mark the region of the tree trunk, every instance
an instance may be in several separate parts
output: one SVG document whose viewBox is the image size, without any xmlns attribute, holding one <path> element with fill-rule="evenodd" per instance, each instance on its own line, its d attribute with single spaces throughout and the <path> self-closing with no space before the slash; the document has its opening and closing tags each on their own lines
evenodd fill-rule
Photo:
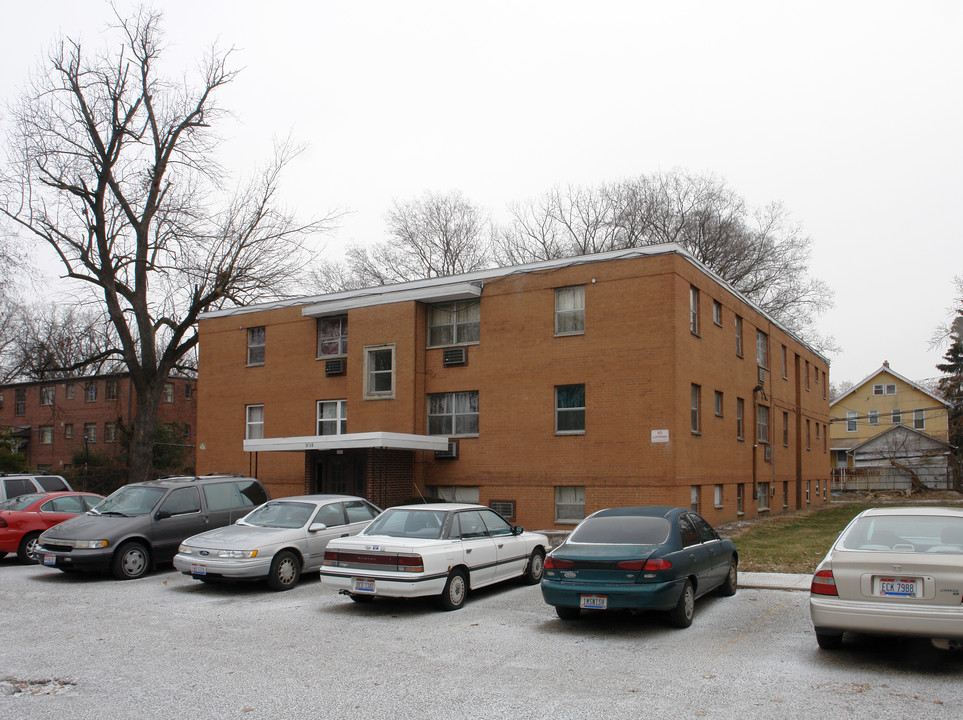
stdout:
<svg viewBox="0 0 963 720">
<path fill-rule="evenodd" d="M 136 389 L 135 414 L 131 432 L 129 458 L 129 482 L 141 482 L 153 479 L 154 430 L 156 425 L 158 408 L 163 386 L 163 378 L 149 386 Z"/>
</svg>

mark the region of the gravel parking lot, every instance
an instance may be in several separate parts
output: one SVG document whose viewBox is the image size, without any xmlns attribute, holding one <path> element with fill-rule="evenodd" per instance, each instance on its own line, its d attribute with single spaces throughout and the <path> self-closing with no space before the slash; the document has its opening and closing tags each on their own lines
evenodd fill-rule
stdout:
<svg viewBox="0 0 963 720">
<path fill-rule="evenodd" d="M 725 718 L 866 717 L 956 718 L 963 715 L 962 654 L 938 651 L 927 642 L 865 639 L 831 655 L 817 649 L 808 618 L 808 592 L 742 589 L 734 598 L 706 598 L 697 603 L 695 622 L 687 631 L 669 628 L 658 615 L 595 615 L 574 623 L 559 621 L 535 588 L 512 583 L 473 594 L 463 610 L 443 614 L 429 601 L 379 601 L 361 606 L 325 588 L 313 576 L 288 593 L 272 593 L 261 585 L 204 585 L 167 569 L 128 583 L 16 564 L 8 558 L 0 562 L 4 622 L 0 642 L 0 676 L 11 695 L 0 695 L 0 718 L 394 718 L 634 718 L 659 716 Z"/>
</svg>

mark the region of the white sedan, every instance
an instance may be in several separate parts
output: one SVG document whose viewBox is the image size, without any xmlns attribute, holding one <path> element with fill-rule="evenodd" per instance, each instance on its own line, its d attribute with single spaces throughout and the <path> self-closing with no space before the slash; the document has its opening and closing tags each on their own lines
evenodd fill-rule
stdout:
<svg viewBox="0 0 963 720">
<path fill-rule="evenodd" d="M 188 538 L 181 544 L 173 561 L 175 569 L 202 581 L 217 579 L 267 579 L 270 589 L 286 590 L 296 585 L 303 571 L 316 570 L 321 566 L 326 546 L 332 539 L 356 535 L 382 511 L 360 497 L 340 495 L 309 495 L 272 500 L 260 506 L 232 525 L 211 530 Z"/>
<path fill-rule="evenodd" d="M 527 584 L 537 584 L 541 580 L 548 540 L 544 535 L 525 531 L 484 506 L 452 503 L 400 506 L 388 509 L 357 536 L 333 540 L 326 550 L 321 575 L 322 583 L 359 602 L 370 600 L 374 597 L 411 597 L 438 596 L 442 609 L 453 610 L 462 607 L 469 590 L 521 576 Z"/>
<path fill-rule="evenodd" d="M 863 511 L 847 526 L 816 570 L 811 583 L 810 610 L 817 641 L 821 648 L 832 649 L 840 646 L 845 632 L 930 638 L 938 648 L 963 647 L 963 509 L 936 507 L 889 508 L 883 507 Z"/>
</svg>

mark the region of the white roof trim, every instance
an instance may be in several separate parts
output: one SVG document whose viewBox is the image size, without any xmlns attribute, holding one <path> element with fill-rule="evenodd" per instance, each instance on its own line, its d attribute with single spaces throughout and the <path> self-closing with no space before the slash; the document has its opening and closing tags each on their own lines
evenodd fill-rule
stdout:
<svg viewBox="0 0 963 720">
<path fill-rule="evenodd" d="M 437 303 L 476 299 L 482 294 L 482 282 L 458 282 L 403 290 L 386 288 L 383 292 L 377 292 L 376 288 L 363 297 L 337 299 L 319 302 L 305 306 L 302 310 L 302 316 L 319 317 L 344 313 L 350 309 L 401 302 L 415 301 Z"/>
<path fill-rule="evenodd" d="M 301 452 L 309 450 L 335 450 L 377 448 L 419 451 L 447 451 L 449 441 L 447 436 L 433 436 L 385 432 L 370 432 L 336 435 L 290 437 L 255 439 L 246 439 L 243 443 L 243 451 L 248 452 Z"/>
<path fill-rule="evenodd" d="M 948 409 L 951 405 L 942 398 L 935 395 L 919 384 L 911 380 L 896 372 L 890 367 L 883 365 L 872 373 L 854 385 L 844 393 L 830 402 L 830 408 L 850 395 L 858 391 L 882 374 L 886 373 L 903 382 L 934 400 Z"/>
</svg>

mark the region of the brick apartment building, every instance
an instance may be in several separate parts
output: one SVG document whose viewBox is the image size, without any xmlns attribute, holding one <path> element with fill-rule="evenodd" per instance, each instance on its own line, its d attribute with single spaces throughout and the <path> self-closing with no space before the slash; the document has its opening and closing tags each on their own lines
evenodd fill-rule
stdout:
<svg viewBox="0 0 963 720">
<path fill-rule="evenodd" d="M 667 245 L 531 264 L 209 313 L 199 321 L 198 470 L 255 473 L 275 495 L 346 490 L 386 507 L 423 496 L 480 502 L 531 528 L 564 528 L 603 507 L 651 504 L 693 506 L 713 523 L 800 508 L 824 500 L 828 475 L 828 361 L 778 325 L 676 245 Z"/>
<path fill-rule="evenodd" d="M 10 429 L 29 466 L 37 470 L 60 474 L 70 471 L 73 456 L 80 451 L 86 450 L 111 455 L 120 452 L 120 427 L 132 425 L 135 408 L 132 383 L 128 374 L 107 374 L 101 375 L 0 385 L 0 429 Z M 164 394 L 158 413 L 159 422 L 184 425 L 184 443 L 191 445 L 187 463 L 192 468 L 195 460 L 193 435 L 196 427 L 195 380 L 172 376 L 165 385 Z"/>
</svg>

